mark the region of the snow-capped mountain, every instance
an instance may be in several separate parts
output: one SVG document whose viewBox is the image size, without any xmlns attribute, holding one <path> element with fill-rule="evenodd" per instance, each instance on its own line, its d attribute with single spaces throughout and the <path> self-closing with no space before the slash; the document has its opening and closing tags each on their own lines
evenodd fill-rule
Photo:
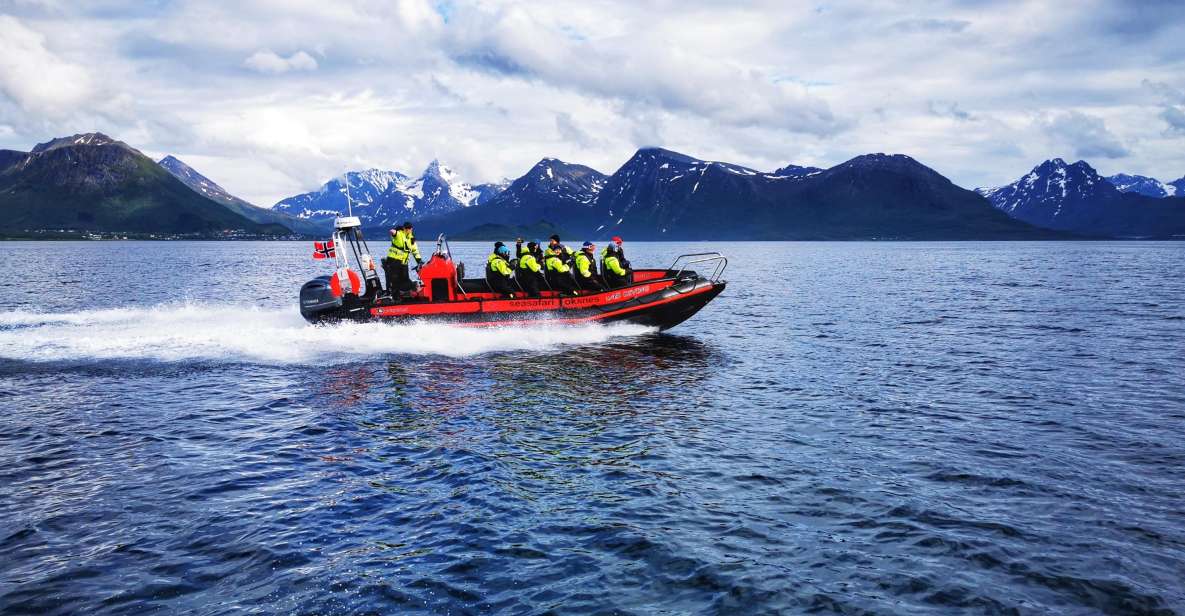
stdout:
<svg viewBox="0 0 1185 616">
<path fill-rule="evenodd" d="M 594 231 L 610 233 L 621 231 L 666 237 L 672 232 L 679 233 L 690 224 L 699 227 L 709 221 L 697 216 L 696 211 L 714 201 L 719 205 L 719 210 L 711 215 L 713 219 L 745 196 L 754 194 L 752 179 L 771 175 L 736 165 L 702 160 L 661 148 L 642 148 L 610 177 L 597 200 L 598 221 Z"/>
<path fill-rule="evenodd" d="M 330 219 L 348 213 L 350 204 L 355 208 L 353 213 L 367 220 L 376 216 L 388 204 L 384 196 L 391 189 L 408 180 L 407 176 L 398 172 L 375 169 L 348 172 L 344 176 L 331 179 L 321 186 L 319 190 L 290 197 L 275 204 L 272 209 L 304 219 L 313 220 Z M 399 200 L 401 207 L 405 200 L 401 193 Z M 347 182 L 349 202 L 347 202 Z"/>
<path fill-rule="evenodd" d="M 460 180 L 455 172 L 434 159 L 419 177 L 412 178 L 396 171 L 373 169 L 346 173 L 344 178 L 334 178 L 325 183 L 319 190 L 284 199 L 273 206 L 274 210 L 284 212 L 303 219 L 328 220 L 347 213 L 347 191 L 355 215 L 360 217 L 365 227 L 389 227 L 408 220 L 416 220 L 442 215 L 486 202 L 501 192 L 498 184 L 471 185 Z"/>
<path fill-rule="evenodd" d="M 511 236 L 510 228 L 547 223 L 567 232 L 569 242 L 600 241 L 617 234 L 630 239 L 845 239 L 868 238 L 952 239 L 988 238 L 993 239 L 1041 238 L 1058 235 L 1011 219 L 974 193 L 961 188 L 908 156 L 875 154 L 858 157 L 826 170 L 791 166 L 770 174 L 729 163 L 702 160 L 661 148 L 643 148 L 608 178 L 590 168 L 545 158 L 497 197 L 484 205 L 421 221 L 421 229 L 429 234 L 441 231 L 452 234 L 478 229 Z"/>
<path fill-rule="evenodd" d="M 1014 218 L 1041 227 L 1095 236 L 1124 237 L 1170 237 L 1185 233 L 1185 199 L 1149 197 L 1138 192 L 1123 192 L 1084 161 L 1068 164 L 1059 157 L 1042 163 L 1017 181 L 1001 187 L 976 190 L 996 207 Z"/>
<path fill-rule="evenodd" d="M 554 158 L 543 158 L 526 173 L 509 184 L 495 196 L 468 209 L 460 210 L 429 220 L 427 227 L 452 232 L 467 230 L 479 225 L 529 225 L 542 221 L 550 222 L 564 229 L 581 229 L 593 220 L 593 206 L 608 176 L 586 166 L 568 163 Z"/>
<path fill-rule="evenodd" d="M 136 151 L 125 143 L 98 132 L 78 134 L 66 137 L 60 137 L 34 146 L 30 153 L 41 153 L 65 147 L 82 146 L 93 146 L 116 145 Z"/>
<path fill-rule="evenodd" d="M 474 186 L 462 181 L 454 171 L 434 159 L 419 178 L 397 186 L 397 190 L 416 200 L 411 208 L 414 218 L 422 218 L 444 214 L 483 203 L 499 193 L 498 184 L 483 184 Z"/>
<path fill-rule="evenodd" d="M 792 166 L 768 174 L 733 164 L 701 160 L 664 149 L 649 148 L 638 151 L 607 183 L 596 204 L 602 217 L 597 229 L 603 234 L 648 238 L 691 239 L 791 239 L 1035 237 L 1034 230 L 999 214 L 974 193 L 958 187 L 936 172 L 904 155 L 868 154 L 824 170 Z"/>
<path fill-rule="evenodd" d="M 1122 192 L 1132 192 L 1151 197 L 1168 197 L 1182 195 L 1174 183 L 1165 183 L 1149 176 L 1122 174 L 1123 173 L 1106 177 L 1109 182 Z M 1185 178 L 1177 181 L 1185 185 Z"/>
<path fill-rule="evenodd" d="M 552 202 L 559 207 L 565 206 L 590 208 L 603 187 L 607 176 L 591 168 L 581 165 L 568 163 L 554 158 L 544 158 L 534 166 L 525 174 L 511 183 L 492 205 L 505 209 L 516 209 L 532 203 Z"/>
<path fill-rule="evenodd" d="M 997 208 L 1018 219 L 1049 228 L 1068 228 L 1067 224 L 1060 224 L 1062 215 L 1068 221 L 1098 208 L 1101 203 L 1119 194 L 1118 189 L 1099 175 L 1085 160 L 1068 165 L 1062 158 L 1055 158 L 1042 163 L 1017 181 L 1001 187 L 987 189 L 981 188 L 976 191 L 988 199 Z"/>
</svg>

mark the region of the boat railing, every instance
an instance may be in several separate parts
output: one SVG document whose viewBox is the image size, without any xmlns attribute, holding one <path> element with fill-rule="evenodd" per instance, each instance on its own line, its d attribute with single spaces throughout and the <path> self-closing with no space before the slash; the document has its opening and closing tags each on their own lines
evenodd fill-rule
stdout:
<svg viewBox="0 0 1185 616">
<path fill-rule="evenodd" d="M 704 263 L 714 263 L 712 275 L 706 278 L 711 282 L 715 283 L 719 282 L 728 264 L 727 258 L 719 252 L 708 252 L 704 253 L 694 253 L 678 255 L 667 271 L 675 273 L 670 277 L 677 279 L 692 266 Z"/>
</svg>

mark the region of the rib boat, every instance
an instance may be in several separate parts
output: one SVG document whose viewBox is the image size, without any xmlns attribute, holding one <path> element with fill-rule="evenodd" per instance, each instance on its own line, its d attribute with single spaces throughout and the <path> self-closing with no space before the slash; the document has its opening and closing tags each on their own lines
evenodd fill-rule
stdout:
<svg viewBox="0 0 1185 616">
<path fill-rule="evenodd" d="M 439 321 L 474 327 L 629 322 L 667 330 L 690 318 L 724 290 L 727 283 L 721 278 L 728 262 L 725 256 L 716 252 L 679 255 L 666 269 L 633 269 L 628 284 L 607 290 L 566 294 L 543 289 L 537 299 L 518 294 L 511 298 L 493 291 L 485 278 L 464 278 L 464 263 L 455 262 L 444 234 L 438 237 L 434 252 L 419 270 L 420 282 L 414 291 L 394 298 L 383 295 L 374 260 L 363 236 L 359 218 L 351 216 L 336 218 L 332 240 L 315 243 L 314 258 L 333 259 L 337 267 L 332 274 L 318 277 L 304 284 L 300 292 L 300 312 L 311 323 L 347 321 Z M 700 274 L 694 267 L 711 273 Z"/>
</svg>

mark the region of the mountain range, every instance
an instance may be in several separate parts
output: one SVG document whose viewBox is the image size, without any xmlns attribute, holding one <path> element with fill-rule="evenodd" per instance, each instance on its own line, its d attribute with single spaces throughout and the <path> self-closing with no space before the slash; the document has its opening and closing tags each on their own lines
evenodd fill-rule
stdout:
<svg viewBox="0 0 1185 616">
<path fill-rule="evenodd" d="M 1043 162 L 1017 181 L 1001 187 L 977 190 L 997 208 L 1014 218 L 1039 227 L 1069 232 L 1086 236 L 1121 238 L 1172 238 L 1185 237 L 1185 198 L 1172 196 L 1148 196 L 1156 193 L 1148 178 L 1132 181 L 1136 176 L 1121 175 L 1104 178 L 1092 167 L 1082 160 L 1070 164 L 1059 158 Z M 1173 183 L 1157 185 L 1165 195 L 1176 194 L 1176 184 L 1185 184 L 1185 178 Z"/>
<path fill-rule="evenodd" d="M 725 162 L 703 160 L 661 148 L 642 148 L 612 174 L 552 158 L 543 158 L 518 179 L 490 184 L 468 184 L 447 166 L 435 160 L 417 177 L 381 168 L 352 172 L 326 182 L 317 190 L 281 200 L 271 208 L 258 207 L 235 196 L 172 154 L 156 163 L 128 145 L 96 132 L 51 140 L 25 152 L 0 149 L 0 236 L 31 236 L 48 231 L 70 233 L 109 232 L 213 237 L 292 234 L 325 236 L 335 218 L 352 209 L 369 233 L 385 236 L 386 228 L 413 219 L 422 237 L 444 231 L 456 237 L 535 234 L 543 230 L 561 230 L 574 240 L 627 236 L 634 240 L 755 239 L 1028 239 L 1079 237 L 1185 238 L 1185 186 L 1185 178 L 1168 183 L 1124 173 L 1103 178 L 1085 162 L 1046 161 L 1015 182 L 998 188 L 966 190 L 911 157 L 899 154 L 865 154 L 826 169 L 789 164 L 769 173 Z"/>
<path fill-rule="evenodd" d="M 222 237 L 238 235 L 276 235 L 289 233 L 289 229 L 277 224 L 255 222 L 196 192 L 163 167 L 130 146 L 100 133 L 89 133 L 54 139 L 37 145 L 28 152 L 0 150 L 0 235 L 34 237 L 51 233 L 78 233 L 112 231 L 135 234 L 159 234 Z"/>
<path fill-rule="evenodd" d="M 343 178 L 334 178 L 322 185 L 319 190 L 298 195 L 282 200 L 273 206 L 273 210 L 310 222 L 330 224 L 335 217 L 344 215 L 351 210 L 371 227 L 390 227 L 402 222 L 447 214 L 485 203 L 502 191 L 507 184 L 481 184 L 474 186 L 459 180 L 455 171 L 434 159 L 419 177 L 412 178 L 396 171 L 374 169 L 346 173 Z"/>
<path fill-rule="evenodd" d="M 1185 177 L 1166 183 L 1151 177 L 1139 175 L 1117 174 L 1106 178 L 1109 182 L 1122 192 L 1133 192 L 1156 198 L 1178 196 L 1185 196 Z"/>
<path fill-rule="evenodd" d="M 1053 233 L 1010 219 L 972 191 L 961 188 L 908 156 L 877 154 L 861 156 L 829 169 L 790 166 L 767 173 L 728 163 L 701 160 L 662 148 L 643 148 L 609 177 L 590 168 L 545 158 L 498 196 L 468 210 L 420 220 L 421 230 L 455 233 L 478 224 L 549 221 L 582 238 L 597 239 L 620 235 L 642 240 L 747 239 L 1009 239 L 1056 237 Z"/>
</svg>

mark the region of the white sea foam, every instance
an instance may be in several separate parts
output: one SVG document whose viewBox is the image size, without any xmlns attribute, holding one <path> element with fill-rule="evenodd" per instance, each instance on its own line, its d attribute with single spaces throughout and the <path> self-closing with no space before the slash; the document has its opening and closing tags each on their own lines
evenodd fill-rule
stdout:
<svg viewBox="0 0 1185 616">
<path fill-rule="evenodd" d="M 139 308 L 134 307 L 59 313 L 24 311 L 0 312 L 0 357 L 33 361 L 81 361 L 115 359 L 145 359 L 161 361 L 217 360 L 285 364 L 348 362 L 368 357 L 402 354 L 462 357 L 501 351 L 543 351 L 566 345 L 597 344 L 617 337 L 641 335 L 653 329 L 631 324 L 526 327 L 464 328 L 432 323 L 352 323 L 311 327 L 292 309 L 263 309 L 242 306 L 185 303 Z"/>
</svg>

